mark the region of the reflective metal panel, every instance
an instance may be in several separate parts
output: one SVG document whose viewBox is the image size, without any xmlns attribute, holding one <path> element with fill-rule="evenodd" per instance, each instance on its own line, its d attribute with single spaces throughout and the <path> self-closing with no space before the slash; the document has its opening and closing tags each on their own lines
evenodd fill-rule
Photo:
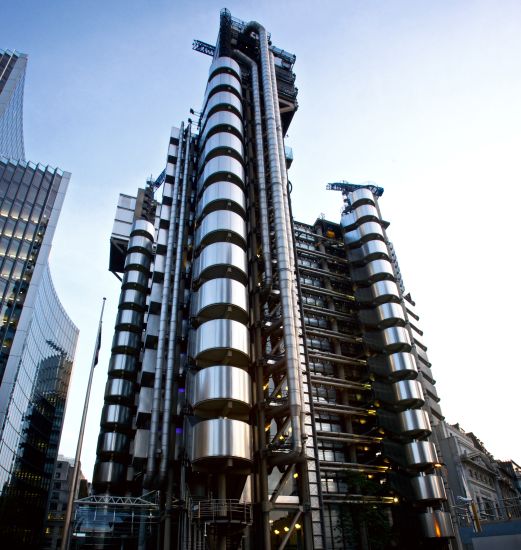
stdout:
<svg viewBox="0 0 521 550">
<path fill-rule="evenodd" d="M 247 232 L 245 220 L 238 214 L 234 212 L 226 210 L 219 210 L 208 213 L 201 221 L 201 223 L 196 232 L 195 242 L 197 247 L 215 242 L 230 242 L 242 246 L 246 246 L 246 240 Z"/>
<path fill-rule="evenodd" d="M 190 455 L 192 462 L 211 462 L 216 459 L 236 459 L 241 462 L 246 461 L 250 462 L 252 459 L 251 444 L 251 427 L 246 423 L 239 420 L 221 418 L 202 421 L 193 427 L 193 434 L 192 447 Z"/>
<path fill-rule="evenodd" d="M 369 189 L 365 188 L 361 188 L 347 194 L 348 200 L 352 207 L 356 207 L 360 204 L 375 204 L 375 199 L 373 193 Z"/>
<path fill-rule="evenodd" d="M 420 513 L 419 516 L 424 536 L 428 538 L 445 538 L 454 536 L 454 531 L 451 519 L 449 513 L 438 510 L 435 510 L 430 512 Z"/>
<path fill-rule="evenodd" d="M 375 304 L 379 304 L 388 301 L 394 301 L 399 300 L 400 296 L 398 287 L 394 281 L 379 281 L 375 283 L 370 286 L 370 290 Z"/>
<path fill-rule="evenodd" d="M 361 241 L 364 242 L 374 239 L 384 240 L 383 231 L 381 225 L 377 222 L 366 222 L 363 223 L 355 229 L 345 233 L 344 238 L 345 243 L 349 246 L 353 246 L 358 245 Z"/>
<path fill-rule="evenodd" d="M 105 455 L 127 455 L 128 453 L 129 441 L 130 443 L 129 437 L 125 434 L 114 432 L 110 432 L 106 433 L 100 433 L 98 440 L 98 454 Z"/>
<path fill-rule="evenodd" d="M 130 378 L 135 374 L 136 368 L 136 364 L 137 360 L 135 355 L 119 354 L 113 354 L 110 359 L 108 370 L 110 374 L 117 375 L 126 376 Z"/>
<path fill-rule="evenodd" d="M 407 463 L 411 466 L 422 468 L 437 463 L 438 459 L 434 444 L 429 441 L 415 441 L 404 445 Z"/>
<path fill-rule="evenodd" d="M 404 411 L 397 414 L 400 430 L 402 434 L 412 437 L 422 437 L 431 434 L 431 428 L 427 412 L 422 409 L 410 409 L 405 411 Z"/>
<path fill-rule="evenodd" d="M 249 331 L 245 325 L 234 320 L 222 319 L 216 319 L 204 323 L 191 333 L 191 354 L 196 360 L 202 364 L 231 364 L 242 367 L 247 367 L 249 363 Z"/>
<path fill-rule="evenodd" d="M 394 272 L 391 263 L 385 259 L 379 259 L 368 262 L 365 266 L 353 269 L 352 275 L 355 282 L 364 282 L 369 283 L 381 280 L 394 280 Z"/>
<path fill-rule="evenodd" d="M 146 220 L 142 219 L 137 219 L 134 223 L 132 228 L 131 235 L 137 234 L 141 234 L 147 236 L 150 240 L 154 241 L 155 230 L 153 224 Z"/>
<path fill-rule="evenodd" d="M 129 252 L 134 251 L 143 252 L 151 256 L 152 254 L 152 247 L 153 243 L 150 239 L 142 235 L 134 235 L 130 237 L 127 249 Z"/>
<path fill-rule="evenodd" d="M 340 225 L 347 229 L 354 229 L 356 225 L 368 221 L 375 221 L 380 219 L 378 213 L 377 209 L 373 205 L 365 204 L 366 205 L 361 205 L 347 213 L 342 216 Z"/>
<path fill-rule="evenodd" d="M 127 468 L 124 464 L 113 462 L 96 462 L 93 475 L 93 484 L 116 484 L 125 482 Z"/>
<path fill-rule="evenodd" d="M 389 352 L 398 351 L 409 351 L 411 348 L 411 342 L 409 332 L 403 327 L 388 327 L 382 330 L 382 335 L 384 348 Z"/>
<path fill-rule="evenodd" d="M 130 269 L 138 269 L 147 272 L 149 268 L 150 264 L 150 257 L 142 252 L 131 252 L 125 256 L 125 262 L 124 266 L 125 270 Z"/>
<path fill-rule="evenodd" d="M 115 403 L 121 402 L 122 403 L 133 403 L 134 399 L 134 383 L 130 380 L 119 378 L 108 378 L 105 391 L 105 401 Z"/>
<path fill-rule="evenodd" d="M 204 147 L 199 157 L 199 168 L 202 168 L 208 155 L 212 153 L 217 154 L 221 153 L 236 157 L 242 158 L 244 154 L 244 149 L 242 140 L 235 135 L 228 132 L 219 132 L 214 134 L 206 140 Z"/>
<path fill-rule="evenodd" d="M 131 289 L 123 289 L 120 295 L 119 307 L 125 305 L 125 306 L 136 309 L 140 311 L 144 311 L 145 307 L 146 299 L 146 295 L 139 290 Z"/>
<path fill-rule="evenodd" d="M 214 210 L 223 209 L 227 209 L 232 210 L 242 215 L 245 215 L 246 205 L 246 200 L 243 190 L 237 185 L 228 181 L 224 181 L 211 184 L 205 189 L 197 205 L 197 217 L 199 218 L 203 213 L 207 213 Z"/>
<path fill-rule="evenodd" d="M 115 327 L 119 329 L 125 329 L 133 331 L 138 331 L 140 332 L 142 328 L 143 316 L 141 312 L 131 309 L 119 309 L 116 320 Z"/>
<path fill-rule="evenodd" d="M 191 401 L 195 413 L 200 416 L 209 417 L 225 416 L 232 418 L 248 414 L 252 405 L 251 388 L 251 380 L 248 372 L 236 367 L 219 365 L 208 367 L 196 373 L 193 382 L 193 389 Z"/>
<path fill-rule="evenodd" d="M 375 310 L 377 321 L 380 326 L 385 326 L 389 324 L 400 324 L 405 322 L 405 316 L 403 308 L 401 305 L 393 302 L 382 304 L 376 307 Z"/>
<path fill-rule="evenodd" d="M 131 408 L 120 404 L 105 404 L 103 408 L 100 425 L 106 428 L 115 428 L 119 426 L 125 427 L 129 427 L 132 419 L 132 412 Z"/>
<path fill-rule="evenodd" d="M 228 278 L 216 278 L 208 281 L 202 285 L 197 292 L 192 295 L 191 313 L 194 317 L 198 317 L 202 320 L 219 318 L 234 319 L 243 323 L 248 323 L 248 294 L 246 286 L 235 280 Z"/>
<path fill-rule="evenodd" d="M 442 477 L 434 474 L 428 474 L 430 475 L 419 476 L 412 478 L 411 482 L 416 499 L 420 501 L 443 500 L 447 499 Z"/>
<path fill-rule="evenodd" d="M 219 73 L 209 79 L 206 89 L 205 94 L 205 100 L 216 87 L 220 86 L 236 90 L 239 96 L 241 95 L 241 85 L 240 81 L 237 76 L 227 73 Z"/>
<path fill-rule="evenodd" d="M 131 269 L 126 271 L 123 277 L 122 288 L 134 289 L 142 292 L 146 292 L 148 287 L 148 275 L 144 272 L 139 270 Z"/>
<path fill-rule="evenodd" d="M 418 371 L 415 358 L 412 353 L 406 352 L 399 352 L 397 353 L 393 353 L 385 357 L 385 368 L 386 374 L 392 378 L 399 378 L 413 376 L 417 375 Z"/>
<path fill-rule="evenodd" d="M 212 95 L 207 101 L 201 121 L 201 127 L 204 127 L 208 113 L 214 109 L 225 110 L 231 107 L 242 115 L 242 103 L 235 93 L 225 91 L 221 91 Z"/>
<path fill-rule="evenodd" d="M 389 258 L 389 253 L 386 243 L 380 240 L 371 240 L 364 243 L 358 248 L 354 248 L 349 251 L 349 256 L 351 260 L 356 262 L 365 261 L 381 258 Z"/>
<path fill-rule="evenodd" d="M 218 127 L 224 132 L 226 131 L 237 134 L 239 136 L 243 136 L 243 126 L 241 118 L 231 111 L 216 111 L 208 117 L 199 140 L 200 146 L 203 146 L 208 134 L 213 130 Z"/>
<path fill-rule="evenodd" d="M 223 72 L 233 72 L 238 79 L 241 80 L 241 71 L 240 66 L 235 60 L 231 58 L 226 56 L 222 56 L 214 60 L 211 65 L 209 71 L 210 78 L 216 71 Z"/>
<path fill-rule="evenodd" d="M 194 280 L 201 278 L 206 279 L 217 277 L 228 276 L 245 283 L 247 282 L 247 257 L 246 253 L 241 247 L 229 242 L 217 242 L 209 245 L 202 249 L 199 255 L 194 261 Z"/>
<path fill-rule="evenodd" d="M 141 340 L 139 335 L 137 333 L 128 331 L 116 331 L 113 338 L 112 345 L 112 351 L 123 351 L 130 350 L 135 351 L 139 350 Z"/>
<path fill-rule="evenodd" d="M 198 191 L 201 191 L 207 184 L 222 180 L 229 180 L 242 186 L 244 186 L 244 168 L 241 162 L 234 158 L 233 157 L 221 155 L 213 158 L 207 162 L 200 177 L 198 185 Z"/>
<path fill-rule="evenodd" d="M 425 401 L 421 385 L 417 380 L 402 380 L 390 385 L 394 396 L 395 403 L 402 406 L 414 407 L 418 407 L 423 405 Z"/>
</svg>

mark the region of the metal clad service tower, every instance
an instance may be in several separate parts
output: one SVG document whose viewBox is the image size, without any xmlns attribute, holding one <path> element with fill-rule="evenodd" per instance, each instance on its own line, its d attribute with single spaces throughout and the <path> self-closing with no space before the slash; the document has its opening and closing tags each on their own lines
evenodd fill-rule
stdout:
<svg viewBox="0 0 521 550">
<path fill-rule="evenodd" d="M 293 68 L 295 56 L 273 46 L 261 23 L 237 21 L 224 9 L 216 47 L 196 41 L 193 48 L 213 56 L 200 118 L 172 130 L 165 171 L 134 197 L 121 195 L 111 242 L 110 270 L 121 275 L 122 284 L 100 430 L 93 486 L 97 496 L 83 500 L 77 508 L 73 544 L 79 548 L 93 543 L 108 549 L 115 539 L 126 548 L 164 548 L 225 550 L 242 548 L 369 549 L 393 544 L 400 548 L 451 548 L 452 528 L 430 426 L 442 417 L 412 301 L 405 297 L 398 266 L 378 205 L 381 188 L 340 183 L 332 185 L 345 193 L 346 206 L 341 225 L 320 219 L 312 226 L 293 221 L 287 172 L 292 157 L 282 141 L 297 107 Z"/>
</svg>

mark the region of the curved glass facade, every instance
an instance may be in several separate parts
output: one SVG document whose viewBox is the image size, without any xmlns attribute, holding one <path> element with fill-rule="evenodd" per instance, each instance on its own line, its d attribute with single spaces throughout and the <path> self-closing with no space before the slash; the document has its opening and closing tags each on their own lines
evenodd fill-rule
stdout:
<svg viewBox="0 0 521 550">
<path fill-rule="evenodd" d="M 0 50 L 0 154 L 15 159 L 24 160 L 23 121 L 23 100 L 25 71 L 28 58 L 22 53 Z"/>
<path fill-rule="evenodd" d="M 38 548 L 42 531 L 48 495 L 58 451 L 65 408 L 67 392 L 78 335 L 78 330 L 69 318 L 61 305 L 54 289 L 48 268 L 46 268 L 38 289 L 32 317 L 17 368 L 2 426 L 0 438 L 0 538 L 10 548 Z"/>
</svg>

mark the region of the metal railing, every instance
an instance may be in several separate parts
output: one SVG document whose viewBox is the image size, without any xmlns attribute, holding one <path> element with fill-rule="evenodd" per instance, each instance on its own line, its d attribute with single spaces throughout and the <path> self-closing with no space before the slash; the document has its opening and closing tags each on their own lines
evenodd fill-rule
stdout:
<svg viewBox="0 0 521 550">
<path fill-rule="evenodd" d="M 470 501 L 459 504 L 453 507 L 454 515 L 458 525 L 461 527 L 471 527 L 481 523 L 488 523 L 506 521 L 517 519 L 521 519 L 521 496 L 493 501 L 493 500 Z"/>
<path fill-rule="evenodd" d="M 197 499 L 197 497 L 190 497 L 188 504 L 188 511 L 191 521 L 210 523 L 218 523 L 228 522 L 239 523 L 245 525 L 251 525 L 252 521 L 252 508 L 251 504 L 241 502 L 236 499 Z"/>
</svg>

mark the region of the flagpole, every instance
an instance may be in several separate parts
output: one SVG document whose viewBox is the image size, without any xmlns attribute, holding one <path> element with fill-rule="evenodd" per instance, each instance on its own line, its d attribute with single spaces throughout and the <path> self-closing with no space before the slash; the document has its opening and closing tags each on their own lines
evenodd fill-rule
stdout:
<svg viewBox="0 0 521 550">
<path fill-rule="evenodd" d="M 89 377 L 86 393 L 80 428 L 77 444 L 74 465 L 72 482 L 68 499 L 64 528 L 62 537 L 61 550 L 68 550 L 70 542 L 70 531 L 72 514 L 79 474 L 80 459 L 86 422 L 94 370 L 98 360 L 98 356 L 101 342 L 102 322 L 106 298 L 104 297 L 99 321 L 96 341 L 92 359 Z"/>
</svg>

